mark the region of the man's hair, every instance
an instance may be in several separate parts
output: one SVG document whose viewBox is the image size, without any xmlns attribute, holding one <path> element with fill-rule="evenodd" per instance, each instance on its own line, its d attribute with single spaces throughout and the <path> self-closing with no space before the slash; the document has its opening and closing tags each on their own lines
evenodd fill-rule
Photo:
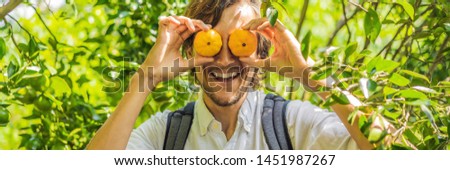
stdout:
<svg viewBox="0 0 450 170">
<path fill-rule="evenodd" d="M 189 18 L 194 19 L 202 20 L 204 23 L 212 25 L 212 27 L 216 26 L 218 23 L 224 10 L 228 7 L 241 0 L 191 0 L 185 12 L 185 16 Z M 257 55 L 263 59 L 268 57 L 269 51 L 271 45 L 270 41 L 261 35 L 257 33 L 258 42 Z M 183 50 L 184 55 L 189 56 L 193 56 L 193 52 L 192 47 L 195 34 L 187 38 L 183 45 L 182 52 Z M 248 0 L 250 5 L 251 5 L 257 14 L 260 14 L 259 9 L 261 2 L 258 0 Z M 254 86 L 259 85 L 260 80 L 258 76 L 254 76 L 252 82 Z M 259 69 L 255 71 L 258 73 Z"/>
</svg>

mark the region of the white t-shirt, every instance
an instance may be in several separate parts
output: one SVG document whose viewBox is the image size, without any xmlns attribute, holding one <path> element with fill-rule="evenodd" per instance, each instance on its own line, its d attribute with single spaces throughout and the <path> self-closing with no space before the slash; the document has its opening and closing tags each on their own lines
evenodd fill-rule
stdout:
<svg viewBox="0 0 450 170">
<path fill-rule="evenodd" d="M 208 150 L 220 150 L 224 149 L 233 150 L 265 150 L 269 149 L 266 143 L 262 126 L 261 117 L 265 95 L 262 91 L 249 92 L 239 111 L 237 126 L 233 135 L 228 142 L 225 135 L 222 131 L 221 123 L 216 120 L 207 108 L 201 96 L 200 96 L 195 105 L 193 122 L 184 149 L 191 150 L 203 149 Z M 357 145 L 351 137 L 343 124 L 334 112 L 329 112 L 315 106 L 308 102 L 304 102 L 296 100 L 288 104 L 286 113 L 289 135 L 294 149 L 320 149 L 325 150 L 340 149 L 358 149 Z M 151 150 L 162 150 L 166 131 L 166 124 L 168 115 L 171 111 L 165 111 L 162 113 L 157 113 L 133 131 L 126 149 Z"/>
</svg>

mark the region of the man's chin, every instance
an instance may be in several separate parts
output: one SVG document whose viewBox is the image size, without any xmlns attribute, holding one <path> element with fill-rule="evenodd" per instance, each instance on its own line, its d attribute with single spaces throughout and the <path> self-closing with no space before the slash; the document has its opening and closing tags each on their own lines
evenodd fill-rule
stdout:
<svg viewBox="0 0 450 170">
<path fill-rule="evenodd" d="M 214 93 L 209 93 L 207 92 L 205 93 L 208 97 L 213 102 L 217 105 L 222 107 L 226 107 L 231 106 L 239 102 L 242 97 L 244 96 L 245 92 L 239 91 L 238 92 L 231 94 L 221 94 L 220 92 Z"/>
</svg>

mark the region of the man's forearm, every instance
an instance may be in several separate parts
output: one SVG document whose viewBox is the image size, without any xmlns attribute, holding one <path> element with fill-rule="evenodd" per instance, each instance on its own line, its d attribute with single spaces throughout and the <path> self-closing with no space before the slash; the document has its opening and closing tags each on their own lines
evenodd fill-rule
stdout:
<svg viewBox="0 0 450 170">
<path fill-rule="evenodd" d="M 146 84 L 151 82 L 146 80 L 143 75 L 135 74 L 132 78 L 127 92 L 125 92 L 117 107 L 101 128 L 98 130 L 96 134 L 88 145 L 86 149 L 106 149 L 110 150 L 119 149 L 125 149 L 134 126 L 136 120 L 147 97 L 153 88 L 154 86 L 152 82 L 151 85 Z"/>
</svg>

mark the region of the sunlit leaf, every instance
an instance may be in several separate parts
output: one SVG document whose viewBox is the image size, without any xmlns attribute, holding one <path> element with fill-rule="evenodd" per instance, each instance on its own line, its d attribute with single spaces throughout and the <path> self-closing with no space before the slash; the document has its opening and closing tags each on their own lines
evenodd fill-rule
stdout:
<svg viewBox="0 0 450 170">
<path fill-rule="evenodd" d="M 358 46 L 358 43 L 356 42 L 349 44 L 345 50 L 345 54 L 346 58 L 349 58 L 356 50 Z"/>
<path fill-rule="evenodd" d="M 370 96 L 375 90 L 377 86 L 376 82 L 375 82 L 372 80 L 366 78 L 362 78 L 359 80 L 359 84 L 365 98 L 368 99 Z"/>
<path fill-rule="evenodd" d="M 6 44 L 3 38 L 0 38 L 0 60 L 4 57 L 7 51 Z"/>
<path fill-rule="evenodd" d="M 400 0 L 396 2 L 399 3 L 403 8 L 408 15 L 411 19 L 412 20 L 414 20 L 414 15 L 415 13 L 414 8 L 408 1 L 404 0 Z"/>
<path fill-rule="evenodd" d="M 400 73 L 403 73 L 409 75 L 413 77 L 418 78 L 425 80 L 429 83 L 430 83 L 430 80 L 425 76 L 421 74 L 408 70 L 400 70 Z"/>
<path fill-rule="evenodd" d="M 432 111 L 426 106 L 425 105 L 421 105 L 420 107 L 421 109 L 425 114 L 428 118 L 433 128 L 434 126 L 436 132 L 437 130 L 438 132 L 438 129 L 434 118 L 433 115 Z"/>
<path fill-rule="evenodd" d="M 376 11 L 371 8 L 370 8 L 366 14 L 365 16 L 364 23 L 364 28 L 366 36 L 373 42 L 374 42 L 376 38 L 377 38 L 381 31 L 381 23 L 379 19 L 379 17 Z"/>
<path fill-rule="evenodd" d="M 405 90 L 401 90 L 399 93 L 398 92 L 399 96 L 410 99 L 426 99 L 428 98 L 424 93 L 414 90 L 409 89 Z"/>
<path fill-rule="evenodd" d="M 272 7 L 270 7 L 267 11 L 268 14 L 267 14 L 269 21 L 272 26 L 275 26 L 276 23 L 278 18 L 278 10 Z"/>
<path fill-rule="evenodd" d="M 387 110 L 384 110 L 384 116 L 385 116 L 394 120 L 398 118 L 402 113 L 398 111 L 391 112 Z"/>
<path fill-rule="evenodd" d="M 433 89 L 421 86 L 413 86 L 412 88 L 417 90 L 420 91 L 427 93 L 435 94 L 439 94 L 438 92 Z"/>
<path fill-rule="evenodd" d="M 382 130 L 377 128 L 373 128 L 372 130 L 371 128 L 368 138 L 369 142 L 374 143 L 378 142 L 384 138 L 384 136 L 388 133 Z"/>
<path fill-rule="evenodd" d="M 66 93 L 70 93 L 71 91 L 70 87 L 69 86 L 65 80 L 63 78 L 56 76 L 57 77 L 53 77 L 49 80 L 51 81 L 51 86 L 55 91 L 55 95 L 57 96 L 61 96 Z"/>
<path fill-rule="evenodd" d="M 264 1 L 261 3 L 260 14 L 261 12 L 261 17 L 266 17 L 267 15 L 267 10 L 270 5 L 270 1 Z"/>
<path fill-rule="evenodd" d="M 311 79 L 316 80 L 321 80 L 326 78 L 331 75 L 333 70 L 331 69 L 333 68 L 327 68 L 324 70 L 320 70 L 312 74 Z"/>
<path fill-rule="evenodd" d="M 346 95 L 341 92 L 336 92 L 334 93 L 330 96 L 334 99 L 333 100 L 340 104 L 347 105 L 345 104 L 350 104 L 350 102 L 347 97 Z"/>
<path fill-rule="evenodd" d="M 302 53 L 303 56 L 305 60 L 307 60 L 310 53 L 310 43 L 311 35 L 312 35 L 311 31 L 308 31 L 304 38 L 303 39 L 301 43 Z"/>
<path fill-rule="evenodd" d="M 450 33 L 450 23 L 444 23 L 444 27 L 447 33 Z"/>
<path fill-rule="evenodd" d="M 384 95 L 387 96 L 395 93 L 399 91 L 398 89 L 390 88 L 392 87 L 385 86 L 383 90 Z"/>
<path fill-rule="evenodd" d="M 366 69 L 368 73 L 372 73 L 374 68 L 376 71 L 380 71 L 391 72 L 397 68 L 400 64 L 400 63 L 393 61 L 384 59 L 381 57 L 375 57 L 367 64 L 367 68 Z"/>
<path fill-rule="evenodd" d="M 394 73 L 389 80 L 390 82 L 402 87 L 408 85 L 410 82 L 410 80 L 396 73 Z"/>
</svg>

